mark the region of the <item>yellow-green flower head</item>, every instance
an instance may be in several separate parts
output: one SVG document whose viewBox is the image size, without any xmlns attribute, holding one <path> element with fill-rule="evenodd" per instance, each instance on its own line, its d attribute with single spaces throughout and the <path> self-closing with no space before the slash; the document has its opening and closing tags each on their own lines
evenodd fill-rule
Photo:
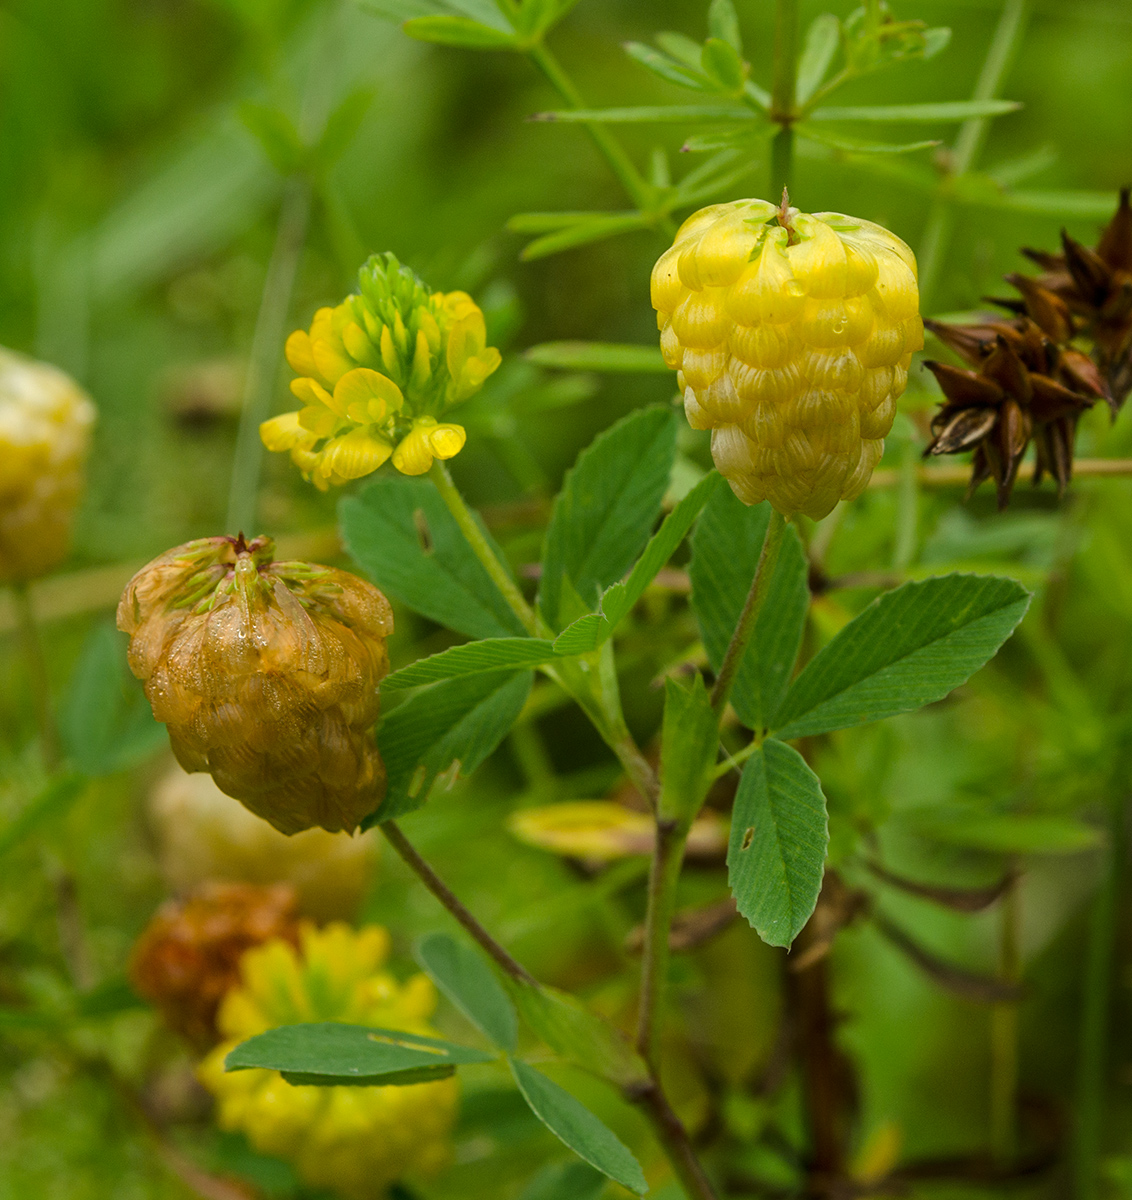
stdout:
<svg viewBox="0 0 1132 1200">
<path fill-rule="evenodd" d="M 904 241 L 874 223 L 836 213 L 805 214 L 755 198 L 705 208 L 688 218 L 652 271 L 651 288 L 666 363 L 676 371 L 690 425 L 712 431 L 712 457 L 738 497 L 749 505 L 767 499 L 779 512 L 824 517 L 839 501 L 860 495 L 879 459 L 906 381 L 911 354 L 923 346 L 915 257 Z"/>
<path fill-rule="evenodd" d="M 272 451 L 289 451 L 296 465 L 322 490 L 371 473 L 391 458 L 395 468 L 408 475 L 426 474 L 435 458 L 450 459 L 462 449 L 466 436 L 462 426 L 439 420 L 448 409 L 474 395 L 502 361 L 498 349 L 487 346 L 483 312 L 465 292 L 432 293 L 411 270 L 390 254 L 372 256 L 359 272 L 360 294 L 349 296 L 339 306 L 317 310 L 309 331 L 295 330 L 286 343 L 286 358 L 298 375 L 290 387 L 305 407 L 262 423 L 262 442 Z"/>
<path fill-rule="evenodd" d="M 61 562 L 68 552 L 72 516 L 82 490 L 84 465 L 96 412 L 88 396 L 61 370 L 0 347 L 0 584 L 29 580 L 43 574 Z"/>
<path fill-rule="evenodd" d="M 364 1087 L 292 1086 L 279 1073 L 265 1070 L 224 1071 L 224 1057 L 242 1040 L 282 1025 L 326 1021 L 397 1029 L 435 1036 L 427 1021 L 437 1002 L 432 984 L 424 975 L 415 975 L 402 985 L 382 968 L 389 954 L 389 933 L 376 925 L 357 930 L 336 922 L 320 930 L 306 923 L 300 929 L 301 952 L 281 937 L 246 952 L 240 962 L 242 985 L 227 993 L 218 1015 L 218 1027 L 226 1040 L 200 1064 L 198 1076 L 217 1099 L 219 1124 L 225 1129 L 242 1131 L 257 1150 L 290 1160 L 306 1184 L 333 1189 L 351 1200 L 382 1200 L 389 1186 L 406 1175 L 431 1175 L 447 1163 L 459 1096 L 455 1078 L 404 1086 Z"/>
</svg>

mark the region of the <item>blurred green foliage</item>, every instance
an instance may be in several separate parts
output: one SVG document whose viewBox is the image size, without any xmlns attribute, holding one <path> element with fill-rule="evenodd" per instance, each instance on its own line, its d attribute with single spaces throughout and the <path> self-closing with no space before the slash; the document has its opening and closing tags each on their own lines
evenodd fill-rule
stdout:
<svg viewBox="0 0 1132 1200">
<path fill-rule="evenodd" d="M 518 357 L 523 347 L 561 340 L 653 344 L 647 277 L 665 234 L 641 228 L 531 261 L 519 261 L 529 234 L 506 229 L 514 213 L 626 210 L 623 192 L 581 128 L 525 120 L 561 104 L 522 56 L 422 45 L 362 6 L 330 0 L 6 0 L 0 14 L 0 341 L 71 370 L 95 397 L 101 417 L 61 615 L 46 626 L 51 676 L 64 715 L 91 680 L 114 590 L 94 568 L 140 562 L 177 542 L 222 531 L 241 384 L 272 244 L 290 131 L 307 147 L 339 111 L 340 157 L 317 175 L 313 216 L 290 314 L 296 327 L 345 292 L 364 253 L 390 248 L 438 288 L 473 290 L 509 360 L 468 411 L 469 443 L 453 470 L 515 566 L 536 562 L 550 497 L 575 454 L 617 415 L 672 395 L 664 374 L 560 373 Z M 874 489 L 812 533 L 810 555 L 834 586 L 816 597 L 806 635 L 810 653 L 888 583 L 957 568 L 1011 575 L 1037 592 L 1026 622 L 997 660 L 948 701 L 873 728 L 823 735 L 805 749 L 831 797 L 831 860 L 885 918 L 853 923 L 831 957 L 840 1042 L 860 1072 L 855 1147 L 895 1123 L 902 1161 L 978 1156 L 986 1150 L 991 1045 L 987 1006 L 909 961 L 883 929 L 894 924 L 935 959 L 986 977 L 998 969 L 1001 907 L 961 914 L 874 878 L 864 864 L 877 857 L 900 876 L 978 887 L 1020 867 L 1022 1157 L 1055 1156 L 1025 1187 L 1042 1196 L 1067 1192 L 1082 1018 L 1090 995 L 1111 1005 L 1099 1077 L 1106 1195 L 1128 1195 L 1132 1170 L 1125 810 L 1132 757 L 1132 480 L 1079 480 L 1064 503 L 1021 487 L 1008 514 L 953 490 Z M 0 1199 L 189 1196 L 107 1073 L 145 1089 L 180 1152 L 214 1172 L 239 1175 L 266 1196 L 306 1197 L 285 1168 L 216 1133 L 186 1079 L 186 1053 L 119 989 L 131 943 L 162 896 L 144 800 L 164 762 L 151 756 L 128 768 L 97 744 L 104 775 L 61 803 L 47 803 L 34 749 L 33 710 L 7 607 L 0 611 L 0 820 L 11 823 L 41 804 L 0 865 Z M 991 123 L 964 203 L 950 207 L 929 312 L 969 311 L 1020 263 L 1017 246 L 1054 246 L 1060 223 L 1088 243 L 1118 187 L 1132 179 L 1132 15 L 1120 0 L 1030 3 L 1000 92 L 1024 107 Z M 516 807 L 606 793 L 618 769 L 579 714 L 536 689 L 526 719 L 474 778 L 438 793 L 410 825 L 416 844 L 471 907 L 539 977 L 581 993 L 616 1020 L 626 1015 L 636 972 L 624 940 L 643 915 L 642 859 L 593 875 L 513 840 L 504 822 Z M 727 1149 L 735 1188 L 795 1189 L 802 1117 L 797 1083 L 778 1078 L 782 959 L 740 925 L 673 962 L 672 1091 L 684 1116 Z M 624 55 L 621 42 L 650 43 L 658 28 L 704 38 L 705 6 L 666 0 L 582 0 L 553 34 L 555 52 L 592 106 L 686 103 L 688 95 Z M 884 223 L 919 250 L 939 206 L 923 185 L 947 176 L 947 145 L 881 161 L 800 146 L 793 198 L 803 209 L 833 208 Z M 516 1196 L 559 1149 L 491 1068 L 469 1072 L 454 1167 L 425 1193 L 431 1199 Z M 1001 11 L 988 0 L 903 0 L 897 14 L 952 28 L 951 45 L 930 59 L 850 82 L 838 104 L 898 104 L 970 98 Z M 620 636 L 627 719 L 643 742 L 658 735 L 662 692 L 649 684 L 696 651 L 697 632 L 680 592 L 655 589 Z M 274 536 L 331 529 L 335 510 L 278 457 L 266 464 L 260 522 Z M 442 913 L 397 864 L 387 862 L 364 914 L 391 927 L 403 960 L 417 935 L 444 927 Z M 899 469 L 921 446 L 933 385 L 916 370 L 884 463 Z M 642 1123 L 605 1086 L 563 1067 L 557 1074 L 635 1148 L 646 1141 Z M 688 127 L 631 124 L 616 133 L 643 172 L 659 146 L 683 175 Z M 773 7 L 738 0 L 743 42 L 755 83 L 769 88 Z M 1132 417 L 1092 412 L 1081 427 L 1082 454 L 1132 455 Z M 394 667 L 450 644 L 440 627 L 399 611 Z M 680 907 L 710 903 L 726 893 L 720 868 L 690 869 Z M 765 147 L 724 196 L 766 192 Z M 1114 876 L 1116 933 L 1089 914 Z M 964 1195 L 1003 1190 L 968 1160 Z M 77 920 L 87 958 L 76 986 L 67 968 Z M 709 461 L 700 435 L 680 434 L 687 468 Z M 1031 211 L 998 203 L 998 184 L 1027 189 Z M 471 1037 L 463 1017 L 446 1007 L 442 1028 Z M 952 139 L 955 126 L 933 126 L 923 137 Z M 910 1185 L 951 1195 L 957 1183 Z M 804 2 L 803 27 L 823 9 Z"/>
</svg>

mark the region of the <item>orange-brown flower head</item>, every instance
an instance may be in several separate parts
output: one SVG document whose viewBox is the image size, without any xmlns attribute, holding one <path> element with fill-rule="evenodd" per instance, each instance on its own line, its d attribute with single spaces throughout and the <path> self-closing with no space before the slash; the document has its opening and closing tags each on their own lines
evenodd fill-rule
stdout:
<svg viewBox="0 0 1132 1200">
<path fill-rule="evenodd" d="M 839 501 L 860 495 L 879 459 L 906 381 L 911 354 L 922 346 L 915 258 L 902 240 L 876 224 L 835 213 L 803 214 L 789 207 L 785 196 L 782 207 L 751 199 L 711 206 L 689 217 L 652 271 L 652 293 L 666 363 L 677 371 L 688 420 L 694 428 L 711 429 L 713 460 L 739 498 L 749 505 L 767 499 L 779 512 L 824 517 Z"/>
<path fill-rule="evenodd" d="M 216 1044 L 216 1015 L 223 996 L 240 981 L 239 963 L 245 951 L 277 937 L 298 946 L 298 925 L 294 890 L 286 884 L 263 887 L 246 884 L 210 883 L 183 900 L 170 900 L 153 916 L 133 948 L 130 961 L 130 979 L 136 991 L 160 1010 L 167 1024 L 202 1049 Z"/>
<path fill-rule="evenodd" d="M 298 562 L 274 562 L 272 540 L 260 537 L 249 543 L 242 536 L 201 539 L 170 550 L 139 571 L 126 587 L 118 608 L 118 627 L 130 634 L 130 668 L 143 682 L 156 719 L 167 724 L 174 753 L 186 771 L 209 771 L 220 788 L 286 834 L 314 827 L 352 832 L 384 795 L 385 772 L 370 730 L 378 718 L 378 685 L 389 669 L 385 641 L 392 631 L 392 610 L 375 587 L 344 571 Z"/>
<path fill-rule="evenodd" d="M 924 325 L 975 369 L 964 369 L 929 360 L 924 363 L 937 378 L 945 398 L 932 421 L 933 438 L 924 456 L 974 451 L 971 491 L 987 478 L 995 479 L 1000 509 L 1008 503 L 1020 463 L 1032 438 L 1036 445 L 1035 485 L 1048 471 L 1063 492 L 1071 476 L 1074 436 L 1079 415 L 1105 395 L 1105 385 L 1088 358 L 1075 350 L 1058 346 L 1027 316 L 1011 321 L 993 320 L 965 326 L 926 321 Z"/>
<path fill-rule="evenodd" d="M 359 272 L 359 294 L 316 312 L 309 331 L 297 330 L 287 339 L 286 357 L 298 376 L 290 388 L 305 407 L 265 421 L 259 431 L 269 451 L 289 451 L 294 462 L 321 490 L 370 474 L 391 458 L 394 468 L 408 475 L 426 474 L 435 459 L 450 459 L 463 448 L 466 435 L 462 426 L 439 420 L 448 409 L 473 396 L 502 362 L 498 349 L 487 346 L 484 314 L 466 292 L 432 293 L 420 279 L 391 254 L 372 256 Z"/>
<path fill-rule="evenodd" d="M 1121 189 L 1117 210 L 1092 250 L 1062 232 L 1062 254 L 1053 254 L 1028 248 L 1022 251 L 1044 271 L 1036 280 L 1023 276 L 1006 277 L 1022 292 L 1022 300 L 1007 305 L 1026 312 L 1053 340 L 1066 341 L 1077 334 L 1092 343 L 1095 360 L 1107 384 L 1108 398 L 1117 409 L 1132 390 L 1132 206 L 1128 187 Z"/>
<path fill-rule="evenodd" d="M 83 470 L 95 416 L 94 405 L 72 379 L 56 368 L 0 347 L 0 584 L 28 581 L 45 573 L 60 563 L 68 552 L 72 517 L 83 485 Z"/>
</svg>

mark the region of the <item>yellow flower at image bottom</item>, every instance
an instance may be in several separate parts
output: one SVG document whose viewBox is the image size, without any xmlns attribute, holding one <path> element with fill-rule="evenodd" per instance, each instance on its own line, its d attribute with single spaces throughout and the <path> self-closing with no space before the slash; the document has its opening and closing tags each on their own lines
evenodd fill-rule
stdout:
<svg viewBox="0 0 1132 1200">
<path fill-rule="evenodd" d="M 226 995 L 217 1018 L 224 1040 L 197 1068 L 202 1083 L 216 1098 L 218 1123 L 226 1130 L 243 1132 L 256 1150 L 291 1161 L 303 1182 L 337 1191 L 350 1200 L 381 1200 L 401 1177 L 433 1175 L 447 1163 L 458 1102 L 456 1078 L 405 1086 L 367 1087 L 292 1086 L 277 1072 L 257 1069 L 225 1073 L 224 1058 L 241 1041 L 280 1025 L 327 1021 L 376 1026 L 435 1036 L 427 1021 L 436 1006 L 436 994 L 430 981 L 419 973 L 402 984 L 382 968 L 389 952 L 389 934 L 376 925 L 357 930 L 336 922 L 320 930 L 306 923 L 300 929 L 300 951 L 279 938 L 247 952 L 241 960 L 242 984 Z"/>
</svg>

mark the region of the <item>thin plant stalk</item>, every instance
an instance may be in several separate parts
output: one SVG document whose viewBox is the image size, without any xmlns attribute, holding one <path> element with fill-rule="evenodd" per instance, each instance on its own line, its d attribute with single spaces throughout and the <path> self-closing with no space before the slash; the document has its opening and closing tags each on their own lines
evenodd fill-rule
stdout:
<svg viewBox="0 0 1132 1200">
<path fill-rule="evenodd" d="M 44 765 L 49 775 L 57 770 L 62 760 L 61 744 L 51 699 L 49 678 L 39 630 L 27 585 L 21 582 L 11 587 L 23 654 L 29 678 L 34 710 L 39 734 L 40 750 Z"/>
<path fill-rule="evenodd" d="M 996 99 L 1017 48 L 1025 19 L 1027 0 L 1006 0 L 971 99 L 977 101 Z M 954 223 L 954 212 L 949 199 L 939 196 L 932 202 L 922 237 L 919 256 L 919 286 L 922 308 L 927 311 L 938 280 Z M 963 177 L 972 169 L 986 137 L 990 118 L 976 117 L 963 122 L 952 151 L 948 173 L 951 180 Z"/>
<path fill-rule="evenodd" d="M 1016 999 L 993 1005 L 991 1016 L 990 1140 L 993 1155 L 1000 1165 L 1007 1166 L 1015 1159 L 1017 1144 L 1016 1113 L 1017 1104 L 1019 1007 Z M 1020 975 L 1018 878 L 1012 870 L 1013 878 L 1001 900 L 1000 918 L 999 978 L 1007 983 L 1017 985 Z"/>
<path fill-rule="evenodd" d="M 656 1077 L 659 1073 L 660 1063 L 659 1042 L 668 969 L 670 933 L 675 905 L 676 888 L 681 870 L 688 831 L 686 823 L 658 817 L 656 824 L 656 847 L 650 863 L 644 940 L 642 952 L 641 981 L 636 1042 L 638 1051 Z"/>
<path fill-rule="evenodd" d="M 754 630 L 779 554 L 786 525 L 786 518 L 773 508 L 748 595 L 722 662 L 711 693 L 711 704 L 718 714 L 723 713 L 744 654 Z"/>
<path fill-rule="evenodd" d="M 1120 873 L 1122 869 L 1122 852 L 1124 815 L 1123 804 L 1114 799 L 1110 820 L 1110 829 L 1102 882 L 1091 906 L 1084 977 L 1075 1096 L 1072 1154 L 1075 1200 L 1096 1200 L 1100 1193 L 1099 1165 L 1103 1141 L 1110 995 L 1113 975 Z"/>
<path fill-rule="evenodd" d="M 779 127 L 771 142 L 771 164 L 770 199 L 776 199 L 793 184 L 794 136 L 793 125 L 796 115 L 796 84 L 799 23 L 798 0 L 777 0 L 774 39 L 774 53 L 770 116 Z"/>
<path fill-rule="evenodd" d="M 281 353 L 296 275 L 306 237 L 311 207 L 311 183 L 304 176 L 294 176 L 286 181 L 278 217 L 275 241 L 265 280 L 248 364 L 231 477 L 226 526 L 231 535 L 241 531 L 252 535 L 257 518 L 257 502 L 264 449 L 258 428 L 270 415 L 272 397 L 280 369 Z"/>
</svg>

